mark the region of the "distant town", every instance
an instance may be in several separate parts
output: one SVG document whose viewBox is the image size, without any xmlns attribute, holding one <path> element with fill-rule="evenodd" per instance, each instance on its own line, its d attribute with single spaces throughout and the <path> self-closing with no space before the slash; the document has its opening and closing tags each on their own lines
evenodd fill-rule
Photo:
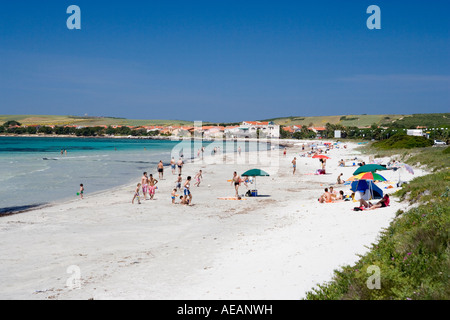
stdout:
<svg viewBox="0 0 450 320">
<path fill-rule="evenodd" d="M 219 124 L 186 122 L 153 124 L 150 119 L 146 125 L 144 120 L 137 120 L 135 125 L 112 123 L 117 118 L 82 118 L 73 120 L 73 123 L 45 123 L 44 118 L 38 120 L 44 123 L 35 124 L 36 119 L 22 116 L 24 123 L 19 120 L 9 120 L 0 125 L 0 135 L 6 136 L 13 135 L 99 137 L 160 138 L 158 139 L 179 138 L 226 139 L 247 138 L 290 139 L 320 139 L 329 138 L 375 140 L 384 140 L 399 134 L 422 137 L 429 139 L 448 141 L 449 137 L 449 122 L 450 114 L 424 114 L 404 117 L 372 116 L 366 116 L 353 117 L 343 116 L 337 119 L 329 117 L 322 117 L 320 121 L 334 121 L 334 123 L 328 122 L 321 126 L 317 126 L 313 122 L 307 123 L 310 119 L 297 117 L 281 118 L 263 121 L 244 121 L 239 123 Z M 368 118 L 375 122 L 370 125 L 356 125 Z M 83 119 L 84 123 L 75 123 Z"/>
</svg>

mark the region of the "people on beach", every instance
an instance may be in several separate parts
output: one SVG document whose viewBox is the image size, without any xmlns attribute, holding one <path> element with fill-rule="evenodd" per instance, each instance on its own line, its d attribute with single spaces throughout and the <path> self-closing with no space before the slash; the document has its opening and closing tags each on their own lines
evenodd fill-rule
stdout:
<svg viewBox="0 0 450 320">
<path fill-rule="evenodd" d="M 176 163 L 174 157 L 172 157 L 170 164 L 173 176 L 175 173 L 176 175 Z"/>
<path fill-rule="evenodd" d="M 202 170 L 198 170 L 200 171 L 194 176 L 194 179 L 197 181 L 194 183 L 194 187 L 195 186 L 199 187 L 202 179 L 203 179 L 202 174 Z"/>
<path fill-rule="evenodd" d="M 337 192 L 335 191 L 333 186 L 330 186 L 329 189 L 329 191 L 333 200 L 334 199 L 337 197 Z"/>
<path fill-rule="evenodd" d="M 390 203 L 390 198 L 388 194 L 385 194 L 383 198 L 377 203 L 373 205 L 373 204 L 369 202 L 369 210 L 373 210 L 375 209 L 388 207 Z"/>
<path fill-rule="evenodd" d="M 84 195 L 84 185 L 82 184 L 80 184 L 80 189 L 79 191 L 80 199 L 83 199 Z"/>
<path fill-rule="evenodd" d="M 338 176 L 337 180 L 337 184 L 343 184 L 346 182 L 342 179 L 343 173 L 342 173 Z"/>
<path fill-rule="evenodd" d="M 292 162 L 293 168 L 293 175 L 295 175 L 297 162 L 297 158 L 295 156 Z"/>
<path fill-rule="evenodd" d="M 175 204 L 175 201 L 177 189 L 173 189 L 171 194 L 172 204 Z"/>
<path fill-rule="evenodd" d="M 338 200 L 343 200 L 345 199 L 345 195 L 343 190 L 340 190 L 338 194 L 335 199 Z"/>
<path fill-rule="evenodd" d="M 331 193 L 330 193 L 328 188 L 325 188 L 324 191 L 325 191 L 324 194 L 321 195 L 318 200 L 321 203 L 330 203 L 332 202 L 332 198 Z"/>
<path fill-rule="evenodd" d="M 176 186 L 175 188 L 179 190 L 180 191 L 181 191 L 182 177 L 182 176 L 183 175 L 179 174 L 177 179 L 176 182 Z"/>
<path fill-rule="evenodd" d="M 157 170 L 159 175 L 159 179 L 162 180 L 163 180 L 164 170 L 164 165 L 161 159 L 159 163 L 158 162 Z"/>
<path fill-rule="evenodd" d="M 183 158 L 180 158 L 177 163 L 178 169 L 179 170 L 179 174 L 182 174 L 182 168 L 184 164 L 183 160 L 181 159 Z"/>
<path fill-rule="evenodd" d="M 287 154 L 287 148 L 284 148 L 283 154 L 285 158 Z"/>
<path fill-rule="evenodd" d="M 191 176 L 188 176 L 187 179 L 184 184 L 184 195 L 186 199 L 186 196 L 189 200 L 189 205 L 192 201 L 192 195 L 190 190 Z"/>
<path fill-rule="evenodd" d="M 142 177 L 141 179 L 141 183 L 142 189 L 144 200 L 147 200 L 148 186 L 148 179 L 147 172 L 144 172 Z"/>
<path fill-rule="evenodd" d="M 188 196 L 180 196 L 180 204 L 185 205 L 189 205 L 190 201 L 189 203 L 189 199 Z"/>
<path fill-rule="evenodd" d="M 345 162 L 342 158 L 338 163 L 338 166 L 341 167 L 345 167 Z"/>
<path fill-rule="evenodd" d="M 234 185 L 236 193 L 236 198 L 239 198 L 239 192 L 238 194 L 240 183 L 241 185 L 241 179 L 237 172 L 234 172 L 233 175 L 233 179 L 232 177 L 231 184 L 235 183 L 234 184 Z"/>
<path fill-rule="evenodd" d="M 150 200 L 153 200 L 156 190 L 156 185 L 158 182 L 158 180 L 154 179 L 152 174 L 150 174 L 148 181 L 148 186 L 150 198 Z"/>
<path fill-rule="evenodd" d="M 369 200 L 370 196 L 370 192 L 368 189 L 363 192 L 361 191 L 356 191 L 355 194 L 354 199 L 358 201 L 359 201 L 360 205 L 358 206 L 361 208 L 369 208 L 370 206 L 370 205 L 367 201 Z"/>
<path fill-rule="evenodd" d="M 141 187 L 141 183 L 138 183 L 136 188 L 135 191 L 132 201 L 132 205 L 137 197 L 138 203 L 139 204 L 141 204 L 140 200 L 140 196 L 139 192 Z"/>
<path fill-rule="evenodd" d="M 238 152 L 239 156 L 241 156 L 241 152 L 242 152 L 240 145 L 238 148 Z"/>
</svg>

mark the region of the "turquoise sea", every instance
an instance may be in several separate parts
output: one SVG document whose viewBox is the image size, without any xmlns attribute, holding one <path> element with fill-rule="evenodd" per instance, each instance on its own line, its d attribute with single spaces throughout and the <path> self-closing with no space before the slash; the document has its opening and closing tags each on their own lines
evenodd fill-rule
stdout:
<svg viewBox="0 0 450 320">
<path fill-rule="evenodd" d="M 172 156 L 178 157 L 181 153 L 186 161 L 197 155 L 197 150 L 202 142 L 184 142 L 165 140 L 133 139 L 82 138 L 0 137 L 0 215 L 20 211 L 40 205 L 63 200 L 75 199 L 81 183 L 85 186 L 86 194 L 90 194 L 126 184 L 137 183 L 144 171 L 151 173 L 156 171 L 157 163 L 161 160 L 168 165 Z M 243 150 L 253 150 L 257 147 L 247 144 Z M 61 150 L 67 150 L 67 154 L 61 154 Z M 203 142 L 204 146 L 211 144 L 211 142 Z M 221 142 L 212 143 L 219 146 Z"/>
</svg>

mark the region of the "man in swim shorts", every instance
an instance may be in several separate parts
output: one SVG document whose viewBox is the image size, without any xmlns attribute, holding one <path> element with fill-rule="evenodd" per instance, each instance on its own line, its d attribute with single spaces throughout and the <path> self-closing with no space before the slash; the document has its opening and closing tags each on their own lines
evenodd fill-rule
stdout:
<svg viewBox="0 0 450 320">
<path fill-rule="evenodd" d="M 185 199 L 188 198 L 189 198 L 189 204 L 191 204 L 192 200 L 192 195 L 190 191 L 190 188 L 191 176 L 188 176 L 186 182 L 184 184 L 184 193 Z"/>
<path fill-rule="evenodd" d="M 238 190 L 241 183 L 241 179 L 239 175 L 237 175 L 237 172 L 234 172 L 233 177 L 231 182 L 232 184 L 234 183 L 236 194 L 236 198 L 239 198 Z"/>
<path fill-rule="evenodd" d="M 295 156 L 292 162 L 293 166 L 293 175 L 295 175 L 296 169 L 296 161 L 297 163 L 296 159 L 297 160 Z"/>
<path fill-rule="evenodd" d="M 162 181 L 163 177 L 164 167 L 162 160 L 161 160 L 158 165 L 157 167 L 159 175 L 159 179 L 161 179 Z"/>
<path fill-rule="evenodd" d="M 144 172 L 142 177 L 141 179 L 141 183 L 143 195 L 144 199 L 147 200 L 147 198 L 146 196 L 148 192 L 148 179 L 147 172 Z"/>
<path fill-rule="evenodd" d="M 150 176 L 148 180 L 149 186 L 149 190 L 150 200 L 153 200 L 156 190 L 156 185 L 158 182 L 158 180 L 154 179 L 152 174 L 150 174 Z"/>
</svg>

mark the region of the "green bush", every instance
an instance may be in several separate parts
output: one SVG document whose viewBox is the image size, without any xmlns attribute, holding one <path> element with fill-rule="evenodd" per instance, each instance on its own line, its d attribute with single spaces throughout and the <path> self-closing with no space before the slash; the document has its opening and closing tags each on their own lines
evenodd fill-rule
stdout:
<svg viewBox="0 0 450 320">
<path fill-rule="evenodd" d="M 391 149 L 408 149 L 428 147 L 433 145 L 433 141 L 430 140 L 423 137 L 410 136 L 402 134 L 397 134 L 388 139 L 380 141 L 373 144 L 374 148 L 386 150 Z"/>
<path fill-rule="evenodd" d="M 450 274 L 449 238 L 450 222 L 450 210 L 448 205 L 442 201 L 431 205 L 423 205 L 400 215 L 382 234 L 378 243 L 373 245 L 370 252 L 360 258 L 355 266 L 346 266 L 341 271 L 336 271 L 332 282 L 320 286 L 307 293 L 307 299 L 314 300 L 407 300 L 426 300 L 431 299 L 448 300 L 450 296 L 449 278 Z M 369 289 L 366 283 L 372 274 L 367 272 L 369 266 L 378 266 L 380 270 L 381 289 Z"/>
</svg>

